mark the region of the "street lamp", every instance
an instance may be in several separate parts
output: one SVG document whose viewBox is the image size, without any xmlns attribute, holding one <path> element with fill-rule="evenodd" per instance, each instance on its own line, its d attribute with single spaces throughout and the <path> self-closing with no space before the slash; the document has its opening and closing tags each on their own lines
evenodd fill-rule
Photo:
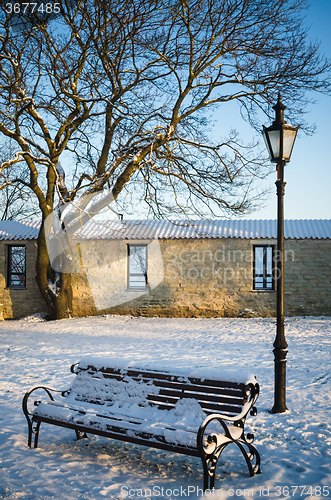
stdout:
<svg viewBox="0 0 331 500">
<path fill-rule="evenodd" d="M 290 159 L 298 128 L 286 124 L 283 117 L 283 113 L 286 106 L 283 105 L 279 93 L 277 103 L 273 108 L 275 111 L 275 120 L 271 126 L 267 128 L 263 126 L 262 132 L 271 161 L 277 164 L 277 179 L 276 183 L 277 191 L 277 272 L 276 276 L 277 296 L 276 312 L 277 318 L 277 325 L 276 338 L 274 344 L 275 379 L 274 398 L 274 405 L 272 409 L 272 413 L 280 413 L 286 411 L 286 366 L 287 344 L 285 336 L 284 317 L 284 195 L 285 191 L 284 166 Z"/>
</svg>

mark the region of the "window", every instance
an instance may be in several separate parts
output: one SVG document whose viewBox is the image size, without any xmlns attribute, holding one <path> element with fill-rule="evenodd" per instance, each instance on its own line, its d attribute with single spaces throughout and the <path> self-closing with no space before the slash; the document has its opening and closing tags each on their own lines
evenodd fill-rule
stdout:
<svg viewBox="0 0 331 500">
<path fill-rule="evenodd" d="M 273 269 L 274 253 L 274 246 L 259 246 L 253 246 L 253 290 L 274 290 L 274 273 Z"/>
<path fill-rule="evenodd" d="M 147 245 L 128 245 L 128 288 L 133 289 L 146 289 L 147 283 Z"/>
<path fill-rule="evenodd" d="M 8 246 L 8 267 L 7 286 L 10 288 L 26 288 L 26 251 L 25 246 L 18 246 Z"/>
</svg>

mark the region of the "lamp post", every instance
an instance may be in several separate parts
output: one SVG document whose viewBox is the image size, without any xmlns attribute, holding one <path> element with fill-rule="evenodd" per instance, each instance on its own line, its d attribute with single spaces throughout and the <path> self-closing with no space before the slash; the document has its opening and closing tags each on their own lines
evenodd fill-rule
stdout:
<svg viewBox="0 0 331 500">
<path fill-rule="evenodd" d="M 262 132 L 271 161 L 277 164 L 277 179 L 276 183 L 277 195 L 277 261 L 276 278 L 277 300 L 276 307 L 277 325 L 276 336 L 274 344 L 275 381 L 274 382 L 274 405 L 271 411 L 273 413 L 280 413 L 286 411 L 286 368 L 287 344 L 285 336 L 284 313 L 284 195 L 285 191 L 284 166 L 290 159 L 298 128 L 288 125 L 284 120 L 283 115 L 285 107 L 281 101 L 279 93 L 277 103 L 273 108 L 275 111 L 275 120 L 269 128 L 264 127 Z"/>
</svg>

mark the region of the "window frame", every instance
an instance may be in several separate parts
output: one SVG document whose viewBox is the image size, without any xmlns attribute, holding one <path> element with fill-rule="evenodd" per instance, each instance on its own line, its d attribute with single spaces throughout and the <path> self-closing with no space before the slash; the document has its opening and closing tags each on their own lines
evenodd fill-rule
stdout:
<svg viewBox="0 0 331 500">
<path fill-rule="evenodd" d="M 275 244 L 259 244 L 257 245 L 253 245 L 253 291 L 262 292 L 266 292 L 275 291 L 275 286 L 276 282 L 275 275 Z M 256 275 L 256 265 L 255 267 L 256 259 L 256 248 L 264 248 L 263 255 L 263 275 Z M 272 267 L 271 274 L 266 273 L 267 267 L 267 248 L 271 248 L 272 252 Z M 263 277 L 263 287 L 256 287 L 256 280 L 257 276 L 259 278 Z M 271 286 L 268 286 L 267 279 L 271 277 Z"/>
<path fill-rule="evenodd" d="M 146 244 L 140 244 L 136 243 L 134 244 L 128 243 L 127 246 L 127 289 L 130 290 L 140 291 L 149 289 L 148 288 L 148 266 L 147 268 L 148 262 L 148 245 Z M 145 257 L 145 273 L 131 273 L 130 270 L 130 248 L 132 248 L 133 247 L 144 247 L 146 252 Z M 143 286 L 133 286 L 130 284 L 130 280 L 131 276 L 144 276 L 145 280 L 145 282 Z"/>
<path fill-rule="evenodd" d="M 14 289 L 26 289 L 26 245 L 21 245 L 15 244 L 13 245 L 7 245 L 7 288 Z M 24 248 L 24 269 L 23 273 L 13 272 L 12 259 L 12 249 L 15 248 Z M 15 276 L 21 276 L 19 275 L 23 275 L 23 280 L 21 280 L 24 284 L 20 285 L 16 283 L 12 284 L 12 277 Z"/>
</svg>

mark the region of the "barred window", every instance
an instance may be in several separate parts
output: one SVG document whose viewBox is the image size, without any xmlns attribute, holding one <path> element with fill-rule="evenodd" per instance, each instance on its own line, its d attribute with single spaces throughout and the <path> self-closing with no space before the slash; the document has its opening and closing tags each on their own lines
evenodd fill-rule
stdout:
<svg viewBox="0 0 331 500">
<path fill-rule="evenodd" d="M 8 248 L 8 267 L 7 286 L 10 288 L 26 288 L 26 250 L 25 246 L 11 245 Z"/>
<path fill-rule="evenodd" d="M 133 289 L 145 289 L 147 285 L 147 245 L 128 244 L 128 288 Z"/>
<path fill-rule="evenodd" d="M 274 247 L 269 245 L 257 245 L 253 247 L 253 290 L 275 290 L 274 269 L 273 263 L 274 261 Z"/>
</svg>

